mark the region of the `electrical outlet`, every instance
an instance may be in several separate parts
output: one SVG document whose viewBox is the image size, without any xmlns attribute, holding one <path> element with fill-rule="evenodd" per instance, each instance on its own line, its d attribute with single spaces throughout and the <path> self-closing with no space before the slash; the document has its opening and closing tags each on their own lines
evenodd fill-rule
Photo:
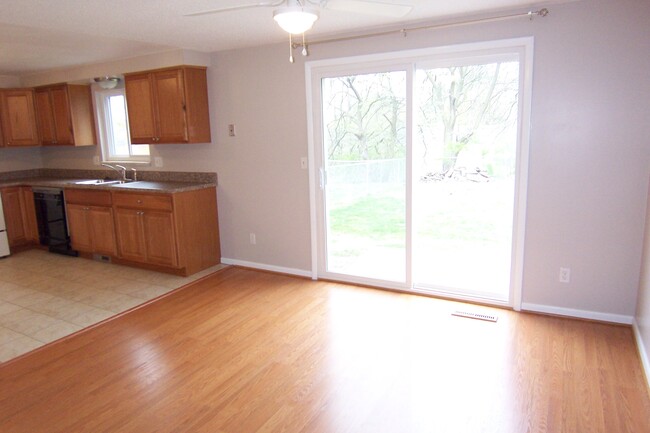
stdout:
<svg viewBox="0 0 650 433">
<path fill-rule="evenodd" d="M 163 166 L 163 161 L 162 157 L 154 157 L 154 166 L 158 168 L 164 167 Z"/>
<path fill-rule="evenodd" d="M 236 124 L 229 124 L 228 127 L 228 132 L 230 137 L 232 137 L 236 136 L 235 125 Z"/>
<path fill-rule="evenodd" d="M 559 281 L 562 283 L 569 283 L 570 281 L 571 273 L 571 269 L 569 268 L 560 268 L 559 277 Z"/>
<path fill-rule="evenodd" d="M 256 237 L 255 233 L 249 233 L 249 238 L 251 246 L 252 245 L 256 245 Z"/>
<path fill-rule="evenodd" d="M 98 166 L 100 165 L 100 157 L 98 156 L 94 156 L 93 159 L 93 165 Z"/>
<path fill-rule="evenodd" d="M 308 167 L 308 161 L 307 157 L 301 157 L 300 160 L 301 169 L 306 170 Z"/>
</svg>

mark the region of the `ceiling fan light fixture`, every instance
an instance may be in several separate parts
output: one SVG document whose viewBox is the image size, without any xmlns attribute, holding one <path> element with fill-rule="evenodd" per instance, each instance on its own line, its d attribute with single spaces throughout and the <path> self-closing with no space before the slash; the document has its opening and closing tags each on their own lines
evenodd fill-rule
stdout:
<svg viewBox="0 0 650 433">
<path fill-rule="evenodd" d="M 106 90 L 115 88 L 118 84 L 120 80 L 120 78 L 115 76 L 106 76 L 102 77 L 98 77 L 94 78 L 94 80 L 102 89 L 106 89 Z"/>
<path fill-rule="evenodd" d="M 274 19 L 282 29 L 291 34 L 301 34 L 312 28 L 313 24 L 319 17 L 318 12 L 314 9 L 294 6 L 277 9 L 273 15 Z"/>
</svg>

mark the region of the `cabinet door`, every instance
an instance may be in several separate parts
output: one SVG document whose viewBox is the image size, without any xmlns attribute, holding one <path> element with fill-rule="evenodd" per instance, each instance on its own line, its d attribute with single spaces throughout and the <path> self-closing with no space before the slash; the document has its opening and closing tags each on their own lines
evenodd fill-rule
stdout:
<svg viewBox="0 0 650 433">
<path fill-rule="evenodd" d="M 32 90 L 28 89 L 11 89 L 2 91 L 2 108 L 1 113 L 3 132 L 6 146 L 35 146 L 40 144 L 36 124 L 36 119 L 34 105 L 34 94 Z"/>
<path fill-rule="evenodd" d="M 117 253 L 116 246 L 113 213 L 112 209 L 107 207 L 90 207 L 88 211 L 87 211 L 90 222 L 91 237 L 93 246 L 93 252 L 101 254 L 114 255 Z"/>
<path fill-rule="evenodd" d="M 146 73 L 142 74 L 130 75 L 125 77 L 125 88 L 131 143 L 136 144 L 148 144 L 155 143 L 154 137 L 156 137 L 154 106 L 150 74 Z"/>
<path fill-rule="evenodd" d="M 21 207 L 21 192 L 19 187 L 12 187 L 2 189 L 2 199 L 4 211 L 5 222 L 9 246 L 12 247 L 27 244 L 27 239 L 25 235 L 25 227 L 23 219 L 23 213 Z"/>
<path fill-rule="evenodd" d="M 60 145 L 74 145 L 74 140 L 73 136 L 70 103 L 67 90 L 65 86 L 52 87 L 50 91 L 53 114 L 56 136 L 55 144 Z"/>
<path fill-rule="evenodd" d="M 156 143 L 183 143 L 188 141 L 187 121 L 185 99 L 183 76 L 183 69 L 163 71 L 156 72 L 152 74 L 152 82 L 155 100 L 156 128 L 158 132 Z"/>
<path fill-rule="evenodd" d="M 38 243 L 39 239 L 38 226 L 32 187 L 21 187 L 21 206 L 24 229 L 25 237 L 28 242 Z"/>
<path fill-rule="evenodd" d="M 82 205 L 68 204 L 66 209 L 66 213 L 69 231 L 72 247 L 77 250 L 85 252 L 93 252 L 92 237 L 91 229 L 88 216 L 88 207 Z"/>
<path fill-rule="evenodd" d="M 147 257 L 147 262 L 154 264 L 169 266 L 177 266 L 177 253 L 172 213 L 170 212 L 145 211 L 143 217 Z"/>
<path fill-rule="evenodd" d="M 52 145 L 56 143 L 56 134 L 54 122 L 52 106 L 50 96 L 50 92 L 46 89 L 40 89 L 35 92 L 35 105 L 41 141 L 42 145 Z"/>
<path fill-rule="evenodd" d="M 136 261 L 146 261 L 146 246 L 144 236 L 144 231 L 142 219 L 142 211 L 118 208 L 115 211 L 115 217 L 116 231 L 120 258 Z"/>
</svg>

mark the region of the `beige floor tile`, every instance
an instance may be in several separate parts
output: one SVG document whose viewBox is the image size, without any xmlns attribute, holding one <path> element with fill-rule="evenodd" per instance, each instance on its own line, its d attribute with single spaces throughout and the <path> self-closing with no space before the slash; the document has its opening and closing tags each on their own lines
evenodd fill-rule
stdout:
<svg viewBox="0 0 650 433">
<path fill-rule="evenodd" d="M 17 332 L 7 328 L 0 326 L 0 346 L 15 340 L 23 336 L 24 335 Z"/>
<path fill-rule="evenodd" d="M 78 279 L 74 282 L 81 284 L 89 286 L 94 288 L 101 289 L 110 289 L 114 287 L 121 286 L 129 282 L 129 279 L 122 278 L 116 275 L 109 277 L 104 274 L 99 275 L 90 274 L 86 276 Z"/>
<path fill-rule="evenodd" d="M 0 287 L 0 300 L 6 301 L 10 301 L 24 296 L 31 295 L 39 293 L 37 290 L 30 289 L 15 285 L 10 286 L 12 287 Z"/>
<path fill-rule="evenodd" d="M 60 323 L 56 323 L 31 335 L 31 337 L 35 339 L 44 343 L 48 343 L 54 341 L 71 334 L 82 329 L 82 326 L 62 321 L 58 322 Z"/>
<path fill-rule="evenodd" d="M 0 362 L 4 362 L 37 348 L 43 345 L 43 343 L 35 339 L 25 336 L 20 336 L 19 338 L 2 345 L 0 345 Z"/>
<path fill-rule="evenodd" d="M 11 302 L 17 305 L 24 307 L 28 307 L 35 304 L 50 301 L 54 299 L 55 297 L 49 294 L 37 291 L 36 293 L 30 294 L 16 298 L 11 300 Z"/>
<path fill-rule="evenodd" d="M 59 320 L 43 314 L 26 309 L 22 309 L 17 311 L 0 316 L 0 325 L 28 336 L 32 336 L 39 331 L 55 324 L 59 322 Z"/>
<path fill-rule="evenodd" d="M 51 293 L 57 296 L 77 302 L 79 302 L 91 296 L 96 293 L 104 292 L 103 290 L 79 284 L 73 282 L 69 282 L 66 286 L 62 287 Z"/>
<path fill-rule="evenodd" d="M 92 307 L 88 310 L 80 313 L 67 318 L 65 320 L 74 324 L 78 325 L 82 327 L 86 327 L 95 324 L 115 315 L 115 312 Z"/>
<path fill-rule="evenodd" d="M 22 309 L 23 307 L 20 306 L 13 303 L 8 302 L 0 300 L 0 316 Z"/>
<path fill-rule="evenodd" d="M 29 289 L 37 290 L 43 292 L 49 292 L 58 288 L 62 286 L 65 282 L 59 278 L 51 277 L 44 277 L 39 280 L 29 285 Z"/>
<path fill-rule="evenodd" d="M 175 290 L 165 286 L 155 285 L 140 281 L 133 281 L 132 283 L 128 283 L 123 286 L 114 288 L 113 291 L 145 300 L 149 300 L 167 293 L 173 290 Z"/>
<path fill-rule="evenodd" d="M 59 319 L 64 319 L 67 314 L 80 312 L 81 310 L 80 306 L 86 306 L 71 300 L 56 296 L 55 295 L 52 299 L 30 305 L 28 308 L 33 311 Z"/>
<path fill-rule="evenodd" d="M 97 295 L 80 302 L 86 303 L 95 307 L 117 313 L 127 310 L 135 306 L 143 303 L 142 299 L 123 294 L 108 291 L 104 291 L 101 295 Z"/>
</svg>

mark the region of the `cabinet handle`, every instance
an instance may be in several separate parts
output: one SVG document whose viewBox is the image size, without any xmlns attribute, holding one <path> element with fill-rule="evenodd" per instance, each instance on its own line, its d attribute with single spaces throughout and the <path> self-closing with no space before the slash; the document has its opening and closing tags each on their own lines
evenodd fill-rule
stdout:
<svg viewBox="0 0 650 433">
<path fill-rule="evenodd" d="M 86 211 L 87 211 L 91 209 L 88 207 L 84 207 L 83 210 Z"/>
<path fill-rule="evenodd" d="M 138 204 L 142 204 L 142 200 L 138 199 L 137 202 Z"/>
</svg>

